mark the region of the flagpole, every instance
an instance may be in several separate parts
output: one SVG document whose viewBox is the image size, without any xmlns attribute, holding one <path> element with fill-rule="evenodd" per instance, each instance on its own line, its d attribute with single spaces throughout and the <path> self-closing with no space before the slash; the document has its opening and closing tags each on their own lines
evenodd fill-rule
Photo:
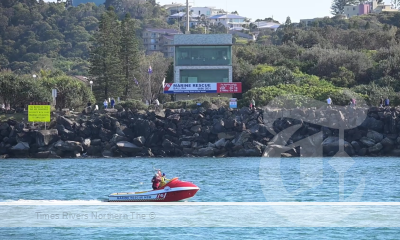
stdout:
<svg viewBox="0 0 400 240">
<path fill-rule="evenodd" d="M 148 70 L 149 76 L 149 106 L 151 103 L 151 95 L 152 97 L 151 90 L 151 77 L 152 69 L 150 65 Z"/>
</svg>

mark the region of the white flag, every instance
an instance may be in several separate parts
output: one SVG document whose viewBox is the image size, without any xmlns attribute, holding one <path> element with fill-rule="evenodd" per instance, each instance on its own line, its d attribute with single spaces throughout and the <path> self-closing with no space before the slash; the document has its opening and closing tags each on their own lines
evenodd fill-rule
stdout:
<svg viewBox="0 0 400 240">
<path fill-rule="evenodd" d="M 165 84 L 165 77 L 162 82 L 162 87 L 164 90 Z"/>
</svg>

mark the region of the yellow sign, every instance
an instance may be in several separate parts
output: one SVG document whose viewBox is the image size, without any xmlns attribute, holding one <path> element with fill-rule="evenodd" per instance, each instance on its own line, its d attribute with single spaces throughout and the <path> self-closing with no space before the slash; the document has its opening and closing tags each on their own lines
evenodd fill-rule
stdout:
<svg viewBox="0 0 400 240">
<path fill-rule="evenodd" d="M 51 109 L 50 105 L 29 105 L 28 108 L 28 121 L 31 122 L 50 122 L 50 109 Z"/>
</svg>

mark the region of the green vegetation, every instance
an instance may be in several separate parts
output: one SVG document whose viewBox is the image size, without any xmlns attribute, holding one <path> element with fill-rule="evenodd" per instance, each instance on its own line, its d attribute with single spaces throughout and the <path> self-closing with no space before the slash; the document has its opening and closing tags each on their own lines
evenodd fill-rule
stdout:
<svg viewBox="0 0 400 240">
<path fill-rule="evenodd" d="M 4 101 L 14 106 L 34 100 L 51 101 L 51 88 L 59 88 L 57 107 L 77 107 L 89 101 L 93 103 L 100 102 L 109 97 L 121 97 L 125 105 L 138 109 L 145 109 L 144 101 L 156 98 L 163 99 L 161 81 L 171 82 L 173 78 L 173 64 L 160 53 L 145 56 L 141 36 L 145 27 L 179 29 L 178 23 L 164 21 L 168 13 L 153 0 L 142 3 L 126 0 L 107 0 L 105 5 L 97 6 L 93 3 L 81 4 L 77 7 L 65 8 L 64 3 L 46 3 L 40 0 L 0 1 L 0 95 Z M 246 106 L 253 96 L 258 106 L 266 104 L 276 96 L 300 95 L 323 101 L 330 95 L 335 104 L 348 104 L 349 99 L 353 97 L 365 99 L 370 105 L 377 105 L 380 96 L 391 98 L 391 103 L 399 102 L 400 82 L 400 12 L 386 12 L 378 14 L 371 14 L 344 19 L 339 15 L 332 18 L 324 18 L 317 20 L 306 26 L 302 24 L 294 24 L 288 17 L 284 25 L 276 31 L 267 29 L 260 32 L 256 41 L 246 41 L 240 38 L 234 38 L 233 59 L 233 81 L 242 83 L 244 92 L 238 106 Z M 226 29 L 221 25 L 192 28 L 192 33 L 225 33 Z M 166 103 L 165 107 L 178 108 L 186 106 L 197 106 L 196 101 L 181 101 L 183 102 Z M 68 76 L 86 75 L 94 82 L 93 86 L 94 98 L 88 83 Z M 335 1 L 332 10 L 340 15 L 343 6 L 351 1 Z M 297 98 L 290 100 L 294 104 L 301 105 L 303 100 Z M 216 104 L 213 99 L 203 100 L 205 105 Z M 154 72 L 150 75 L 146 72 L 150 65 Z M 203 16 L 199 21 L 207 25 L 207 20 Z M 256 24 L 250 24 L 251 31 L 255 30 Z M 35 80 L 32 75 L 38 76 Z"/>
<path fill-rule="evenodd" d="M 217 97 L 213 98 L 207 97 L 203 97 L 201 98 L 189 100 L 184 100 L 172 102 L 168 102 L 164 104 L 164 108 L 178 109 L 187 108 L 194 109 L 199 108 L 198 103 L 202 104 L 199 106 L 206 108 L 210 108 L 213 104 L 218 107 L 225 106 L 229 106 L 229 98 Z"/>
<path fill-rule="evenodd" d="M 81 81 L 75 78 L 67 76 L 60 72 L 43 71 L 40 78 L 34 78 L 30 75 L 18 75 L 10 71 L 2 71 L 0 74 L 0 94 L 5 102 L 10 104 L 13 107 L 18 107 L 23 106 L 33 101 L 52 102 L 52 97 L 51 95 L 52 89 L 57 89 L 58 93 L 56 105 L 56 108 L 76 108 L 84 106 L 88 102 L 95 102 L 95 99 L 88 86 Z"/>
</svg>

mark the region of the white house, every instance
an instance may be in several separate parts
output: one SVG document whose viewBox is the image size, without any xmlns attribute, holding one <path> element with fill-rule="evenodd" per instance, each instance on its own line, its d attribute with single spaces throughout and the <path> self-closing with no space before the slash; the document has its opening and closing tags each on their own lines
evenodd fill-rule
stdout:
<svg viewBox="0 0 400 240">
<path fill-rule="evenodd" d="M 167 11 L 169 15 L 172 15 L 177 13 L 186 11 L 186 4 L 178 3 L 171 3 L 173 4 L 168 4 L 163 6 Z"/>
<path fill-rule="evenodd" d="M 186 26 L 186 13 L 184 12 L 178 12 L 180 13 L 176 13 L 168 17 L 168 21 L 170 21 L 174 20 L 180 22 L 182 22 L 183 26 Z M 201 16 L 194 13 L 191 13 L 189 17 L 189 25 L 190 27 L 194 27 L 194 26 L 198 25 L 199 19 L 200 17 Z"/>
<path fill-rule="evenodd" d="M 207 16 L 205 17 L 210 17 L 214 15 L 217 15 L 221 10 L 214 7 L 211 7 L 207 6 L 205 7 L 192 7 L 191 9 L 192 13 L 202 16 L 201 15 Z"/>
<path fill-rule="evenodd" d="M 245 21 L 246 19 L 247 18 L 234 14 L 222 14 L 218 15 L 215 15 L 208 18 L 211 24 L 218 24 L 220 23 L 230 30 L 238 30 L 243 29 L 243 25 L 247 25 L 250 23 Z"/>
</svg>

